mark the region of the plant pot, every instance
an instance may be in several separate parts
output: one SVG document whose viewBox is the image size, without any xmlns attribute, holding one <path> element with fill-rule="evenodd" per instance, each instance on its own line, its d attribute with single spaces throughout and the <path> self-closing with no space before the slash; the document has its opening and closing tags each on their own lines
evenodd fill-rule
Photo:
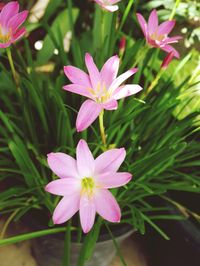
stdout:
<svg viewBox="0 0 200 266">
<path fill-rule="evenodd" d="M 61 238 L 56 235 L 52 236 L 48 236 L 33 240 L 33 252 L 38 263 L 38 266 L 62 266 L 62 261 L 64 253 L 64 234 Z M 108 235 L 100 236 L 100 241 L 96 243 L 91 259 L 84 264 L 87 266 L 95 266 L 93 265 L 102 266 L 109 266 L 115 256 L 116 252 L 112 239 L 110 239 Z M 72 242 L 71 245 L 71 259 L 70 266 L 76 266 L 82 245 L 82 243 L 78 243 Z M 118 230 L 116 240 L 119 245 L 135 231 L 133 229 L 129 230 L 131 228 L 126 226 Z"/>
</svg>

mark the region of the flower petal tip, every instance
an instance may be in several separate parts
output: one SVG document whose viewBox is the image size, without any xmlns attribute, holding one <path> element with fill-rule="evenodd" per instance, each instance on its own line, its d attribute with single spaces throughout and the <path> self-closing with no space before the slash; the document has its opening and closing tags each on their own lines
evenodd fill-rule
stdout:
<svg viewBox="0 0 200 266">
<path fill-rule="evenodd" d="M 87 52 L 85 54 L 85 58 L 87 59 L 91 58 L 91 54 Z"/>
<path fill-rule="evenodd" d="M 131 68 L 130 70 L 134 73 L 136 73 L 138 70 L 138 68 Z"/>
<path fill-rule="evenodd" d="M 89 231 L 92 229 L 90 228 L 83 228 L 83 232 L 86 234 L 90 232 Z"/>
<path fill-rule="evenodd" d="M 124 147 L 120 148 L 121 152 L 126 154 L 126 151 Z"/>
<path fill-rule="evenodd" d="M 82 131 L 83 131 L 82 127 L 76 125 L 76 130 L 78 133 Z"/>
<path fill-rule="evenodd" d="M 58 219 L 52 218 L 54 219 L 52 219 L 54 224 L 60 224 Z"/>
<path fill-rule="evenodd" d="M 44 188 L 45 191 L 48 192 L 49 192 L 49 186 L 47 184 Z"/>
<path fill-rule="evenodd" d="M 87 145 L 86 141 L 84 139 L 80 139 L 78 145 L 85 145 L 86 144 Z"/>
</svg>

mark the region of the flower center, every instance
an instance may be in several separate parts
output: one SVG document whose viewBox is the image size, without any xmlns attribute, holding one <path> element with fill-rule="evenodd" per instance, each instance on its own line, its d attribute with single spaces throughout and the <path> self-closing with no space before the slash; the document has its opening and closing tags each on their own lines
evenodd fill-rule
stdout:
<svg viewBox="0 0 200 266">
<path fill-rule="evenodd" d="M 158 35 L 157 31 L 156 33 L 155 31 L 154 33 L 150 35 L 151 39 L 159 41 L 162 41 L 165 37 L 165 35 Z"/>
<path fill-rule="evenodd" d="M 11 27 L 9 31 L 5 30 L 1 25 L 0 23 L 0 43 L 4 43 L 8 42 L 11 36 L 11 31 L 12 33 Z"/>
<path fill-rule="evenodd" d="M 94 96 L 94 97 L 96 101 L 96 102 L 100 103 L 104 103 L 108 101 L 110 99 L 111 93 L 107 89 L 105 84 L 102 84 L 99 82 L 96 87 L 95 89 L 91 88 L 86 89 Z"/>
<path fill-rule="evenodd" d="M 108 0 L 103 0 L 103 4 L 106 5 L 110 5 L 110 1 Z"/>
<path fill-rule="evenodd" d="M 82 193 L 85 193 L 89 195 L 87 196 L 92 196 L 93 194 L 93 190 L 95 185 L 94 181 L 92 177 L 84 177 L 81 182 L 82 188 Z"/>
</svg>

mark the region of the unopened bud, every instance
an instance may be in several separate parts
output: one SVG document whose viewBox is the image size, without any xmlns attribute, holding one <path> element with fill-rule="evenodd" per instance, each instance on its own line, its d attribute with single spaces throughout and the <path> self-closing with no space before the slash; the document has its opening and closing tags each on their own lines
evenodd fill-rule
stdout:
<svg viewBox="0 0 200 266">
<path fill-rule="evenodd" d="M 126 38 L 124 37 L 122 37 L 119 44 L 119 53 L 120 57 L 123 55 L 126 47 Z"/>
<path fill-rule="evenodd" d="M 171 52 L 167 54 L 167 55 L 164 59 L 161 66 L 162 69 L 166 69 L 172 60 L 174 56 L 174 52 L 172 50 Z"/>
</svg>

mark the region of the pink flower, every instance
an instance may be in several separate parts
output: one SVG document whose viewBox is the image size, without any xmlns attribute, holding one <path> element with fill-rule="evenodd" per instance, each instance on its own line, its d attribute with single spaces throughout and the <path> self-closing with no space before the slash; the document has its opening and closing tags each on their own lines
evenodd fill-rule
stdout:
<svg viewBox="0 0 200 266">
<path fill-rule="evenodd" d="M 101 8 L 110 12 L 114 12 L 118 10 L 118 5 L 114 5 L 117 3 L 121 1 L 122 0 L 93 0 L 98 4 L 99 4 Z"/>
<path fill-rule="evenodd" d="M 24 11 L 19 13 L 19 6 L 18 2 L 9 2 L 8 4 L 4 5 L 0 13 L 0 48 L 6 48 L 10 46 L 11 44 L 15 42 L 25 34 L 26 30 L 24 27 L 20 28 L 19 27 L 23 24 L 26 19 L 28 15 L 28 11 Z"/>
<path fill-rule="evenodd" d="M 63 87 L 65 90 L 85 96 L 90 99 L 84 102 L 81 107 L 79 111 L 77 119 L 76 124 L 77 131 L 82 131 L 92 124 L 99 115 L 103 109 L 110 110 L 114 110 L 118 108 L 117 100 L 125 97 L 129 96 L 138 92 L 143 89 L 138 85 L 122 85 L 123 82 L 135 73 L 137 72 L 137 68 L 133 68 L 116 78 L 118 72 L 119 66 L 119 56 L 113 56 L 105 63 L 100 72 L 99 71 L 96 66 L 91 55 L 87 53 L 85 57 L 85 61 L 89 74 L 89 75 L 77 68 L 72 66 L 65 66 L 64 69 L 65 74 L 68 78 L 73 84 L 67 85 Z"/>
<path fill-rule="evenodd" d="M 48 156 L 48 163 L 51 169 L 60 179 L 51 182 L 46 186 L 45 190 L 53 194 L 63 196 L 53 213 L 53 218 L 54 224 L 62 224 L 68 220 L 79 210 L 80 219 L 82 228 L 85 233 L 89 232 L 93 225 L 94 224 L 96 212 L 105 219 L 111 222 L 120 222 L 121 214 L 119 206 L 112 194 L 108 189 L 122 186 L 128 183 L 131 179 L 132 175 L 126 172 L 117 172 L 125 157 L 126 153 L 124 148 L 108 150 L 95 159 L 89 149 L 87 144 L 84 140 L 80 140 L 77 146 L 76 155 L 76 160 L 64 153 L 50 153 Z"/>
<path fill-rule="evenodd" d="M 179 42 L 177 41 L 183 38 L 180 36 L 168 37 L 168 35 L 172 30 L 175 25 L 175 21 L 173 20 L 166 21 L 159 25 L 158 24 L 158 18 L 156 10 L 153 10 L 150 15 L 149 19 L 147 24 L 144 18 L 141 14 L 137 13 L 137 17 L 142 30 L 148 44 L 153 47 L 159 48 L 169 53 L 173 51 L 176 58 L 179 58 L 179 54 L 177 50 L 173 47 L 170 44 Z"/>
</svg>

